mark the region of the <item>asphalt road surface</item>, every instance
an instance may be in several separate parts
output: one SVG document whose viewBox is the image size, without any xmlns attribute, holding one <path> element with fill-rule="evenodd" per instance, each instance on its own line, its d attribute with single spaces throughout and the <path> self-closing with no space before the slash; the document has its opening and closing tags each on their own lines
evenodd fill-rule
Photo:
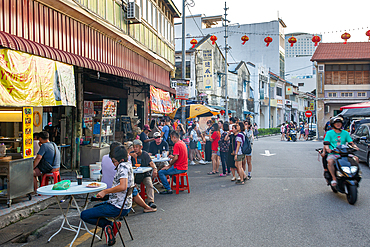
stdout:
<svg viewBox="0 0 370 247">
<path fill-rule="evenodd" d="M 253 164 L 252 180 L 241 186 L 230 181 L 231 177 L 222 177 L 205 174 L 211 170 L 211 165 L 190 166 L 188 171 L 192 193 L 182 192 L 178 195 L 154 195 L 159 210 L 155 213 L 145 214 L 138 207 L 136 214 L 130 214 L 127 218 L 135 239 L 131 241 L 124 225 L 121 230 L 127 247 L 155 246 L 289 246 L 370 246 L 370 229 L 369 208 L 370 202 L 369 179 L 370 169 L 362 163 L 363 179 L 360 184 L 358 200 L 354 206 L 348 204 L 345 195 L 332 193 L 324 180 L 322 166 L 314 149 L 322 146 L 321 142 L 281 142 L 279 136 L 258 139 L 255 141 L 252 160 Z M 46 241 L 58 228 L 62 219 L 58 219 L 39 231 L 39 238 L 22 245 L 27 246 L 67 246 L 73 238 L 73 233 L 64 230 L 47 245 Z M 82 231 L 74 246 L 89 246 L 91 239 L 88 233 Z M 106 246 L 104 241 L 96 241 L 95 246 Z M 265 149 L 274 155 L 264 157 Z M 122 246 L 118 238 L 115 246 Z"/>
</svg>

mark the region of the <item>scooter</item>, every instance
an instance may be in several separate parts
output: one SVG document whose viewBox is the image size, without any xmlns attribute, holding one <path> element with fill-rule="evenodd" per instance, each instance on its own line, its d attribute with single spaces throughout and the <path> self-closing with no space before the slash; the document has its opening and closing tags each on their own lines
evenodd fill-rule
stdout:
<svg viewBox="0 0 370 247">
<path fill-rule="evenodd" d="M 357 200 L 357 188 L 359 187 L 359 183 L 361 179 L 362 172 L 360 170 L 359 164 L 351 157 L 349 157 L 349 154 L 353 154 L 357 150 L 351 147 L 344 145 L 338 145 L 332 152 L 341 156 L 334 162 L 335 171 L 337 182 L 336 186 L 331 185 L 332 178 L 330 172 L 327 170 L 324 172 L 324 176 L 327 182 L 327 185 L 331 187 L 332 191 L 335 193 L 339 192 L 345 194 L 346 194 L 347 200 L 349 204 L 354 205 Z M 324 169 L 327 169 L 326 154 L 323 158 L 323 163 Z M 317 152 L 322 153 L 324 149 L 316 149 Z M 327 146 L 328 144 L 323 143 Z"/>
<path fill-rule="evenodd" d="M 294 142 L 298 141 L 297 140 L 297 133 L 295 129 L 291 129 L 289 134 L 290 140 L 292 140 Z"/>
</svg>

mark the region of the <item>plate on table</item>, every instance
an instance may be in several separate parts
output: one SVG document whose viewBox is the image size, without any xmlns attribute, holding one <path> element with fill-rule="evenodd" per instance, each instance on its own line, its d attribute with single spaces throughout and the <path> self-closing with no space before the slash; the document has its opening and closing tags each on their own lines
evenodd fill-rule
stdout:
<svg viewBox="0 0 370 247">
<path fill-rule="evenodd" d="M 91 183 L 87 185 L 86 186 L 86 187 L 91 188 L 97 188 L 101 186 L 101 184 L 94 182 L 95 183 Z"/>
</svg>

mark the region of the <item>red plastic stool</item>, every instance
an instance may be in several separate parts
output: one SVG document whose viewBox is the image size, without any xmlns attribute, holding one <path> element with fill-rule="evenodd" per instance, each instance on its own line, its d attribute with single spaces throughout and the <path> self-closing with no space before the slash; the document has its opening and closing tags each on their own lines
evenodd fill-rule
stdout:
<svg viewBox="0 0 370 247">
<path fill-rule="evenodd" d="M 49 183 L 50 178 L 53 178 L 53 182 L 54 184 L 61 181 L 60 173 L 59 171 L 55 171 L 55 172 L 43 174 L 41 183 L 40 187 L 48 185 Z"/>
<path fill-rule="evenodd" d="M 144 200 L 147 198 L 145 190 L 145 186 L 142 182 L 140 185 L 140 197 Z"/>
<path fill-rule="evenodd" d="M 187 190 L 189 194 L 190 192 L 190 188 L 188 178 L 188 174 L 186 173 L 182 173 L 173 175 L 172 174 L 171 189 L 176 191 L 176 194 L 179 194 L 179 191 L 183 191 Z M 174 176 L 176 179 L 176 185 L 174 185 Z M 186 177 L 186 186 L 184 182 L 184 181 L 184 177 Z"/>
</svg>

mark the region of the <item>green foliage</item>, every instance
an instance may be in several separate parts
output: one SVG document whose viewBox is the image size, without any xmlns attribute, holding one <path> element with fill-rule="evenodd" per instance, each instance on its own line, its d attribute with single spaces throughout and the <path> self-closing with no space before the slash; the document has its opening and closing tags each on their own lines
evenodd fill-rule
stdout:
<svg viewBox="0 0 370 247">
<path fill-rule="evenodd" d="M 258 134 L 259 136 L 272 134 L 276 134 L 280 133 L 280 128 L 269 128 L 263 129 L 265 128 L 262 128 L 258 129 L 259 134 Z"/>
</svg>

